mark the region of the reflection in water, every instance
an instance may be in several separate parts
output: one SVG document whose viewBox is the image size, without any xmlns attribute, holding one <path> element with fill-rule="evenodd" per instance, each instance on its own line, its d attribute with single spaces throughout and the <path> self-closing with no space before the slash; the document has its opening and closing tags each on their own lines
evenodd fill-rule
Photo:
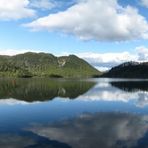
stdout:
<svg viewBox="0 0 148 148">
<path fill-rule="evenodd" d="M 8 105 L 14 104 L 12 105 L 21 104 L 27 104 L 36 101 L 42 102 L 43 101 L 49 101 L 57 97 L 75 99 L 85 101 L 101 101 L 128 102 L 132 100 L 133 100 L 136 105 L 136 106 L 143 107 L 147 105 L 148 105 L 148 81 L 114 81 L 106 81 L 106 79 L 103 83 L 103 80 L 95 82 L 93 81 L 66 80 L 60 79 L 59 80 L 53 79 L 41 79 L 35 78 L 37 79 L 3 79 L 5 80 L 0 79 L 0 104 L 10 104 Z M 119 88 L 121 89 L 116 89 Z"/>
<path fill-rule="evenodd" d="M 142 107 L 146 106 L 147 104 L 148 106 L 148 81 L 121 81 L 119 82 L 111 82 L 111 85 L 122 90 L 126 92 L 129 92 L 130 96 L 134 95 L 135 93 L 135 95 L 134 99 L 138 101 L 136 101 L 137 106 Z"/>
<path fill-rule="evenodd" d="M 3 148 L 72 148 L 66 144 L 65 144 L 61 142 L 59 142 L 55 140 L 50 140 L 46 138 L 36 135 L 30 132 L 23 132 L 25 133 L 5 134 L 0 134 L 0 147 Z"/>
<path fill-rule="evenodd" d="M 139 90 L 144 91 L 148 91 L 148 81 L 121 81 L 119 82 L 111 82 L 111 85 L 116 87 L 125 91 L 132 92 L 141 91 Z"/>
<path fill-rule="evenodd" d="M 37 78 L 33 79 L 0 79 L 0 118 L 1 116 L 0 125 L 0 147 L 9 148 L 18 148 L 22 147 L 27 148 L 70 148 L 98 148 L 98 146 L 102 148 L 132 148 L 130 147 L 139 148 L 137 147 L 144 148 L 148 146 L 148 86 L 148 82 L 116 80 L 99 79 L 82 81 L 58 79 L 40 79 Z M 60 98 L 71 98 L 66 100 Z M 38 101 L 41 103 L 31 103 Z M 29 105 L 19 105 L 21 104 L 31 104 Z M 7 105 L 9 104 L 13 104 L 13 106 Z M 57 99 L 53 98 L 57 97 Z"/>
<path fill-rule="evenodd" d="M 144 143 L 140 143 L 145 136 L 147 136 L 148 124 L 147 125 L 148 120 L 148 116 L 140 116 L 132 114 L 120 113 L 98 113 L 94 114 L 86 114 L 82 115 L 78 118 L 70 119 L 72 120 L 67 120 L 53 124 L 47 124 L 39 125 L 41 124 L 36 124 L 26 130 L 31 131 L 36 134 L 50 139 L 55 140 L 66 143 L 71 146 L 75 148 L 98 148 L 98 146 L 102 148 L 117 148 L 130 147 L 128 148 L 139 146 L 139 148 L 141 144 L 144 148 Z"/>
<path fill-rule="evenodd" d="M 86 92 L 95 85 L 95 82 L 83 81 L 69 80 L 69 81 L 64 80 L 44 79 L 3 79 L 5 80 L 0 79 L 0 99 L 7 99 L 14 98 L 12 99 L 9 101 L 13 102 L 14 100 L 13 99 L 21 100 L 28 101 L 26 102 L 40 101 L 51 100 L 54 98 L 59 96 L 60 97 L 68 98 L 72 99 L 78 97 L 78 96 L 83 94 Z"/>
<path fill-rule="evenodd" d="M 76 98 L 80 100 L 93 101 L 100 101 L 117 102 L 126 102 L 133 101 L 133 102 L 136 106 L 143 107 L 147 105 L 148 105 L 148 91 L 145 90 L 148 90 L 148 80 L 147 82 L 135 81 L 127 82 L 129 81 L 113 81 L 113 80 L 110 82 L 107 81 L 103 82 L 99 82 L 91 89 L 86 93 L 81 96 L 80 96 Z M 117 89 L 117 86 L 123 86 L 119 89 L 119 87 Z M 132 91 L 129 91 L 130 90 Z"/>
</svg>

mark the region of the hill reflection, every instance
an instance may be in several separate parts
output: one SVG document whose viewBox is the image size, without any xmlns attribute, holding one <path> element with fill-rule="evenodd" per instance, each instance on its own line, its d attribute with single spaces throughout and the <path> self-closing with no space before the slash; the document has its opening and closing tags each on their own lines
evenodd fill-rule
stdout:
<svg viewBox="0 0 148 148">
<path fill-rule="evenodd" d="M 80 95 L 84 94 L 96 84 L 95 82 L 82 81 L 68 80 L 69 81 L 58 79 L 60 80 L 52 79 L 4 79 L 0 79 L 0 99 L 7 99 L 11 98 L 19 100 L 28 101 L 26 102 L 41 101 L 51 100 L 54 99 L 56 97 L 60 97 L 73 99 L 78 97 Z"/>
<path fill-rule="evenodd" d="M 144 91 L 148 91 L 148 81 L 118 81 L 120 82 L 117 81 L 115 82 L 110 82 L 112 86 L 113 86 L 122 90 L 129 92 Z"/>
</svg>

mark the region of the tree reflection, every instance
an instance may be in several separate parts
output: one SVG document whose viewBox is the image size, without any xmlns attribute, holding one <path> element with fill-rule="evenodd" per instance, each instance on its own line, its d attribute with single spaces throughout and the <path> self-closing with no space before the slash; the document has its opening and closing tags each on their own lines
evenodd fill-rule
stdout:
<svg viewBox="0 0 148 148">
<path fill-rule="evenodd" d="M 115 81 L 117 82 L 110 82 L 112 86 L 116 87 L 125 91 L 131 92 L 135 92 L 140 90 L 143 91 L 148 91 L 148 81 L 119 81 L 121 82 Z"/>
<path fill-rule="evenodd" d="M 29 101 L 27 102 L 40 101 L 51 100 L 54 98 L 59 96 L 60 97 L 73 99 L 85 93 L 95 85 L 95 82 L 81 81 L 74 80 L 70 80 L 66 81 L 67 80 L 46 79 L 42 79 L 36 78 L 38 79 L 8 79 L 0 80 L 0 99 L 7 99 L 12 98 L 20 100 Z"/>
</svg>

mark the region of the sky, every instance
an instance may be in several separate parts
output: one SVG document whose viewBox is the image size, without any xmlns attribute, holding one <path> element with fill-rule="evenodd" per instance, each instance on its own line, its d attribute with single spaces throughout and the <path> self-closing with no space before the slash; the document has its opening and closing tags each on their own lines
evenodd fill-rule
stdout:
<svg viewBox="0 0 148 148">
<path fill-rule="evenodd" d="M 35 52 L 42 52 L 51 53 L 58 56 L 74 54 L 88 61 L 92 65 L 101 70 L 106 70 L 121 63 L 128 61 L 147 61 L 148 57 L 148 0 L 10 0 L 0 0 L 0 55 L 13 55 L 30 51 Z"/>
</svg>

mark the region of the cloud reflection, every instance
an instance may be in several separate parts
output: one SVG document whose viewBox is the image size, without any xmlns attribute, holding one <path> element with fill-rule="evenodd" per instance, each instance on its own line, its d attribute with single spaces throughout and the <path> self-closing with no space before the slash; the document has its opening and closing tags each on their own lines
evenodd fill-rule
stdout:
<svg viewBox="0 0 148 148">
<path fill-rule="evenodd" d="M 80 116 L 80 117 L 69 120 L 67 120 L 53 124 L 37 125 L 35 125 L 27 129 L 28 130 L 33 132 L 34 133 L 47 138 L 60 141 L 66 143 L 71 146 L 75 148 L 88 148 L 92 147 L 94 148 L 98 148 L 98 146 L 102 148 L 117 148 L 128 147 L 139 146 L 139 145 L 138 141 L 144 137 L 148 130 L 148 116 L 141 116 L 132 114 L 120 113 L 97 113 L 95 114 L 85 114 Z"/>
<path fill-rule="evenodd" d="M 3 148 L 71 148 L 71 147 L 64 143 L 56 141 L 57 140 L 50 140 L 44 137 L 42 137 L 32 133 L 33 132 L 24 132 L 22 133 L 10 133 L 0 134 L 0 147 Z"/>
<path fill-rule="evenodd" d="M 141 82 L 140 86 L 135 86 L 135 81 L 133 86 L 130 84 L 134 82 L 121 82 L 124 83 L 128 83 L 126 87 L 124 84 L 124 88 L 118 86 L 117 88 L 118 83 L 122 83 L 120 82 L 115 82 L 116 84 L 115 86 L 108 82 L 99 82 L 94 88 L 90 90 L 86 93 L 82 95 L 77 98 L 78 100 L 89 101 L 98 101 L 119 102 L 123 102 L 128 103 L 129 101 L 133 101 L 134 104 L 138 107 L 146 107 L 144 106 L 148 105 L 148 95 L 147 86 L 143 87 L 142 87 L 143 82 Z M 148 84 L 148 82 L 146 83 Z"/>
</svg>

